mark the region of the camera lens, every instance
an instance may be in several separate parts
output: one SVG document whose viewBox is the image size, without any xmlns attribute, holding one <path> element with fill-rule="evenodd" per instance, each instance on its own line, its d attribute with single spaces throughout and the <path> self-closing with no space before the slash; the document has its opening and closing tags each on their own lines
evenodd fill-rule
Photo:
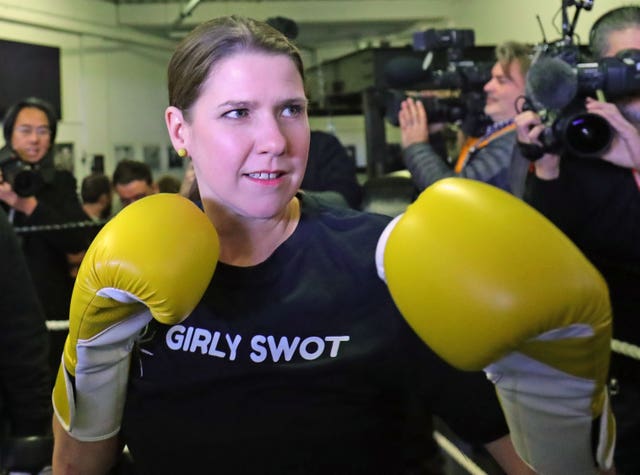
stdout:
<svg viewBox="0 0 640 475">
<path fill-rule="evenodd" d="M 35 195 L 37 191 L 41 188 L 43 181 L 40 174 L 31 170 L 20 170 L 13 178 L 12 186 L 17 195 L 21 197 L 27 197 Z"/>
<path fill-rule="evenodd" d="M 562 134 L 563 139 L 568 150 L 574 154 L 581 156 L 598 156 L 605 152 L 611 143 L 613 137 L 613 133 L 609 124 L 603 117 L 598 115 L 584 112 L 585 113 L 579 113 L 567 119 Z"/>
</svg>

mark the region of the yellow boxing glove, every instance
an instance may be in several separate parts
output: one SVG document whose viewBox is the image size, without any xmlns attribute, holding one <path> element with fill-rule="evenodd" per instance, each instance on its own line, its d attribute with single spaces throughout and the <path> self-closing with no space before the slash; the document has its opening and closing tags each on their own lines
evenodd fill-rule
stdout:
<svg viewBox="0 0 640 475">
<path fill-rule="evenodd" d="M 415 332 L 440 356 L 454 366 L 464 370 L 484 370 L 495 384 L 518 454 L 539 473 L 547 475 L 590 474 L 611 467 L 615 432 L 605 385 L 609 362 L 611 334 L 611 312 L 607 287 L 602 277 L 570 240 L 549 221 L 528 205 L 507 193 L 484 183 L 460 178 L 449 178 L 438 182 L 425 190 L 406 212 L 391 223 L 380 238 L 376 256 L 379 273 L 386 281 L 397 306 Z"/>
<path fill-rule="evenodd" d="M 119 431 L 126 392 L 131 348 L 140 332 L 152 318 L 166 324 L 175 324 L 185 319 L 197 305 L 211 280 L 219 256 L 219 244 L 216 231 L 204 213 L 188 200 L 176 194 L 156 194 L 135 202 L 122 210 L 100 231 L 89 248 L 80 266 L 70 305 L 69 332 L 53 392 L 53 406 L 57 418 L 70 435 L 81 441 L 94 441 L 111 437 Z"/>
</svg>

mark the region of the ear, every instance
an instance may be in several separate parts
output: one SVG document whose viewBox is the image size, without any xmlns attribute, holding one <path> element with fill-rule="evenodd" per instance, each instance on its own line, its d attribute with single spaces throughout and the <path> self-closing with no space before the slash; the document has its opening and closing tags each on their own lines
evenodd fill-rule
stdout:
<svg viewBox="0 0 640 475">
<path fill-rule="evenodd" d="M 165 112 L 165 119 L 170 139 L 175 150 L 182 148 L 188 149 L 185 139 L 187 124 L 181 110 L 174 106 L 169 106 Z"/>
</svg>

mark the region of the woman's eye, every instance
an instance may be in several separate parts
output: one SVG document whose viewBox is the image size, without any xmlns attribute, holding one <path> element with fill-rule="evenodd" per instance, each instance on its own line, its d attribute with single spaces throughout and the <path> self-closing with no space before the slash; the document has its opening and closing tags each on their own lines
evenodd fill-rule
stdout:
<svg viewBox="0 0 640 475">
<path fill-rule="evenodd" d="M 283 115 L 286 117 L 295 117 L 301 115 L 304 111 L 304 106 L 297 104 L 293 104 L 295 105 L 289 105 L 284 107 L 283 111 Z"/>
<path fill-rule="evenodd" d="M 248 110 L 246 109 L 237 109 L 226 112 L 223 117 L 226 117 L 234 119 L 238 119 L 243 118 L 248 116 Z"/>
</svg>

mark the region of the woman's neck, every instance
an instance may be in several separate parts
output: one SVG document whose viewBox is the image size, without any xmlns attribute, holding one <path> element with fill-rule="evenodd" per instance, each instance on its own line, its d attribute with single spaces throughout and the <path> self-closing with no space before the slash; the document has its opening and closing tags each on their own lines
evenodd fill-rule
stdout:
<svg viewBox="0 0 640 475">
<path fill-rule="evenodd" d="M 203 203 L 206 212 L 216 228 L 220 241 L 220 262 L 231 265 L 242 267 L 256 265 L 266 260 L 277 248 L 281 244 L 292 235 L 298 224 L 300 217 L 300 203 L 297 197 L 293 197 L 281 214 L 268 219 L 249 219 L 232 214 L 223 212 L 214 204 Z"/>
</svg>

